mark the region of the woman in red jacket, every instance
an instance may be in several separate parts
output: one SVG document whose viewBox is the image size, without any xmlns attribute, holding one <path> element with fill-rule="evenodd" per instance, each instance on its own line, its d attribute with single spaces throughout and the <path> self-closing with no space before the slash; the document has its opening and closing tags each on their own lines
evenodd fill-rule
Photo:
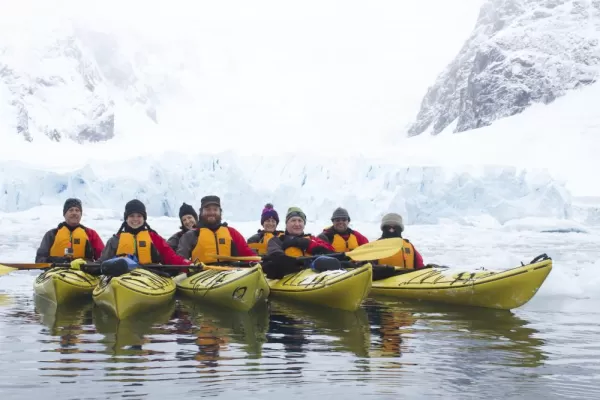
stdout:
<svg viewBox="0 0 600 400">
<path fill-rule="evenodd" d="M 125 207 L 124 221 L 118 232 L 109 239 L 99 261 L 102 262 L 115 257 L 127 255 L 134 256 L 140 265 L 153 264 L 163 264 L 189 266 L 190 262 L 182 257 L 178 256 L 163 238 L 156 232 L 150 228 L 146 221 L 147 215 L 145 205 L 140 201 L 135 199 L 128 202 Z"/>
</svg>

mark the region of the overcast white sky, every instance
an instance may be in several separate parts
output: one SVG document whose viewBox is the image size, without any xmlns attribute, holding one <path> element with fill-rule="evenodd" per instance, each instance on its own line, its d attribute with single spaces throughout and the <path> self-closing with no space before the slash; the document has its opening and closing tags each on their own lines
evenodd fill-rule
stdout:
<svg viewBox="0 0 600 400">
<path fill-rule="evenodd" d="M 186 135 L 202 132 L 237 141 L 244 137 L 295 137 L 332 144 L 369 139 L 379 141 L 403 135 L 407 124 L 413 120 L 427 88 L 460 48 L 473 28 L 482 0 L 364 0 L 244 1 L 230 0 L 208 1 L 145 1 L 131 0 L 77 1 L 1 0 L 5 21 L 37 28 L 42 20 L 50 21 L 59 17 L 74 17 L 83 25 L 125 37 L 133 32 L 151 42 L 158 43 L 182 54 L 181 65 L 188 69 L 186 85 L 193 94 L 191 98 L 170 98 L 159 111 L 159 120 L 175 134 Z"/>
</svg>

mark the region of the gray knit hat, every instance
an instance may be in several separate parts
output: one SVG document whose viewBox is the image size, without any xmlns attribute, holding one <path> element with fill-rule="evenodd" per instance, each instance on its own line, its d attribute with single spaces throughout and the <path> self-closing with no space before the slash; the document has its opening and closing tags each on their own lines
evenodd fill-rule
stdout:
<svg viewBox="0 0 600 400">
<path fill-rule="evenodd" d="M 399 227 L 401 232 L 404 231 L 404 228 L 402 216 L 396 213 L 389 213 L 385 215 L 384 215 L 381 222 L 380 229 L 381 227 L 382 231 L 384 226 L 395 226 Z"/>
<path fill-rule="evenodd" d="M 335 209 L 331 217 L 331 219 L 332 221 L 337 218 L 345 218 L 349 220 L 347 221 L 350 221 L 350 217 L 348 211 L 345 209 L 341 207 L 339 207 Z"/>
</svg>

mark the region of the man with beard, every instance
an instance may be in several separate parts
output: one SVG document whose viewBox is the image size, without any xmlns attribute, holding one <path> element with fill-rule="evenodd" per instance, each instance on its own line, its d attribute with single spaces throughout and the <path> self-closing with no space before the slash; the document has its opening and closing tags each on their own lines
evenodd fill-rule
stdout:
<svg viewBox="0 0 600 400">
<path fill-rule="evenodd" d="M 37 251 L 35 263 L 62 262 L 68 262 L 79 258 L 91 261 L 96 260 L 100 257 L 105 245 L 96 231 L 80 224 L 82 216 L 82 203 L 79 199 L 73 198 L 69 198 L 64 203 L 63 210 L 64 222 L 61 222 L 57 227 L 46 232 Z"/>
<path fill-rule="evenodd" d="M 218 262 L 216 258 L 208 255 L 237 256 L 257 256 L 248 246 L 245 239 L 240 232 L 229 226 L 221 221 L 222 211 L 220 198 L 214 195 L 210 195 L 201 198 L 200 220 L 196 228 L 189 231 L 181 237 L 177 251 L 177 254 L 190 260 L 195 263 L 200 262 L 207 264 Z"/>
<path fill-rule="evenodd" d="M 377 264 L 384 265 L 388 265 L 408 269 L 418 269 L 424 267 L 423 257 L 407 239 L 403 238 L 404 244 L 402 249 L 392 256 L 379 260 Z M 402 216 L 396 213 L 389 213 L 383 216 L 381 223 L 382 236 L 378 240 L 382 239 L 399 237 L 401 239 L 404 228 Z"/>
<path fill-rule="evenodd" d="M 179 212 L 179 216 L 181 224 L 180 231 L 171 236 L 167 241 L 170 247 L 176 252 L 181 238 L 184 234 L 195 227 L 198 221 L 198 216 L 196 212 L 192 206 L 184 202 L 180 208 Z"/>
<path fill-rule="evenodd" d="M 318 237 L 318 238 L 331 244 L 336 252 L 347 252 L 355 249 L 356 248 L 369 242 L 367 238 L 357 231 L 348 227 L 351 220 L 348 211 L 342 207 L 338 207 L 333 213 L 331 219 L 333 225 L 325 229 Z"/>
</svg>

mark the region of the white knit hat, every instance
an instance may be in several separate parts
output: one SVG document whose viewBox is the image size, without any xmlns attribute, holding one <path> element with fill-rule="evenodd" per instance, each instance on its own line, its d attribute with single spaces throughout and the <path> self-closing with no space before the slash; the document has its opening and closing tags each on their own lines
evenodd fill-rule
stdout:
<svg viewBox="0 0 600 400">
<path fill-rule="evenodd" d="M 401 232 L 404 231 L 404 228 L 402 216 L 396 213 L 389 213 L 385 215 L 384 215 L 381 222 L 380 228 L 383 230 L 383 227 L 387 225 L 388 226 L 397 226 L 399 227 Z"/>
</svg>

